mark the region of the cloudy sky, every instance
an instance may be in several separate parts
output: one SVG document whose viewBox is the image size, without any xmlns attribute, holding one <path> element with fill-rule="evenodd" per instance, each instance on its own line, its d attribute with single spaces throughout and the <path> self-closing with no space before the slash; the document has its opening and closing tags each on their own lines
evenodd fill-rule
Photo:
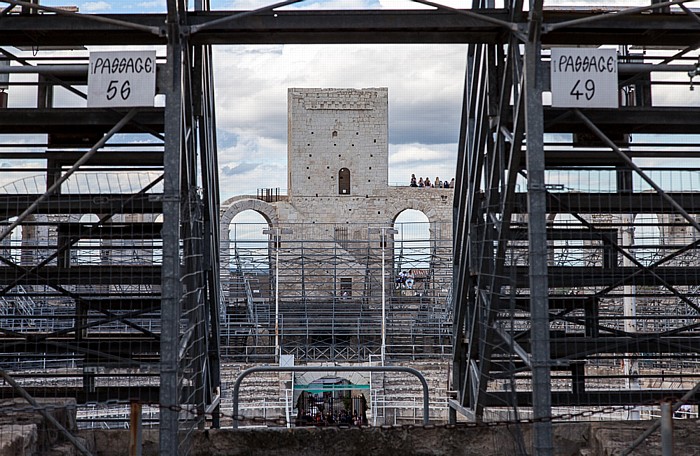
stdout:
<svg viewBox="0 0 700 456">
<path fill-rule="evenodd" d="M 217 46 L 214 55 L 222 200 L 237 194 L 254 194 L 257 188 L 286 188 L 287 89 L 291 87 L 389 87 L 389 185 L 407 185 L 410 175 L 450 178 L 455 176 L 458 133 L 466 55 L 466 45 L 277 45 L 273 46 Z M 43 6 L 77 5 L 82 13 L 164 12 L 165 0 L 140 1 L 110 0 L 42 0 Z M 309 0 L 292 8 L 340 9 L 353 8 L 418 8 L 423 7 L 407 0 Z M 213 9 L 253 9 L 269 4 L 260 0 L 212 0 Z M 546 5 L 586 5 L 585 1 L 574 2 L 546 1 Z M 451 6 L 469 6 L 468 0 L 441 1 Z M 605 2 L 606 6 L 640 4 L 626 0 Z"/>
</svg>

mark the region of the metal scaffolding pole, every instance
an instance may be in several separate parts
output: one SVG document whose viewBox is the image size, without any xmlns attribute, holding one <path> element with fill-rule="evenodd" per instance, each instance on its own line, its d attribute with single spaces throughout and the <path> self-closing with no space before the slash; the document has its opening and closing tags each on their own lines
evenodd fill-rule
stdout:
<svg viewBox="0 0 700 456">
<path fill-rule="evenodd" d="M 178 455 L 179 441 L 178 437 L 179 373 L 179 326 L 182 290 L 180 270 L 181 178 L 181 157 L 183 145 L 182 128 L 182 47 L 180 29 L 180 17 L 176 0 L 168 0 L 167 24 L 168 32 L 167 59 L 165 74 L 166 90 L 164 167 L 163 213 L 164 222 L 162 231 L 163 249 L 161 319 L 162 328 L 161 334 L 160 405 L 160 455 Z"/>
<path fill-rule="evenodd" d="M 532 378 L 532 395 L 534 420 L 543 419 L 551 416 L 551 390 L 548 292 L 547 245 L 546 217 L 547 212 L 545 178 L 544 135 L 544 125 L 542 99 L 544 81 L 543 66 L 541 60 L 541 45 L 540 36 L 543 0 L 530 0 L 529 36 L 525 46 L 525 102 L 527 146 L 528 226 L 529 258 L 529 277 L 531 308 Z M 534 427 L 535 434 L 533 444 L 534 454 L 538 456 L 553 455 L 552 426 L 549 420 L 535 422 Z"/>
<path fill-rule="evenodd" d="M 386 350 L 386 276 L 385 253 L 387 241 L 387 235 L 391 235 L 393 240 L 394 234 L 398 234 L 397 230 L 390 227 L 369 228 L 370 233 L 380 233 L 381 259 L 382 295 L 381 304 L 381 349 L 380 353 L 381 361 L 381 365 L 385 366 Z"/>
</svg>

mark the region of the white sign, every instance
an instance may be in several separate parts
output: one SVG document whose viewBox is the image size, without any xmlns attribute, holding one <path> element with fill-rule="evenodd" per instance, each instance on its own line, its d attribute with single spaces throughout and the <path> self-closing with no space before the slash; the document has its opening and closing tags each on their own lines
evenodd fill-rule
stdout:
<svg viewBox="0 0 700 456">
<path fill-rule="evenodd" d="M 89 62 L 88 87 L 88 107 L 154 107 L 156 72 L 156 51 L 117 51 L 115 52 L 98 52 L 90 53 Z"/>
<path fill-rule="evenodd" d="M 615 108 L 619 107 L 619 98 L 617 64 L 617 54 L 615 49 L 575 48 L 552 48 L 551 53 L 551 66 L 550 71 L 551 79 L 552 107 Z"/>
<path fill-rule="evenodd" d="M 280 355 L 279 362 L 279 366 L 282 367 L 294 367 L 295 364 L 294 355 Z"/>
</svg>

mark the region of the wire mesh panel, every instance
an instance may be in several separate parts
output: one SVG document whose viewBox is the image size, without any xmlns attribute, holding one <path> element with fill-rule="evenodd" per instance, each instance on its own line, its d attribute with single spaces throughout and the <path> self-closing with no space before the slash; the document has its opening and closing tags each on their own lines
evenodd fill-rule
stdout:
<svg viewBox="0 0 700 456">
<path fill-rule="evenodd" d="M 90 453 L 74 436 L 79 429 L 128 429 L 136 418 L 144 426 L 157 426 L 167 412 L 176 411 L 176 425 L 170 441 L 183 440 L 179 453 L 186 454 L 191 447 L 191 431 L 203 428 L 206 422 L 217 426 L 218 366 L 218 187 L 214 156 L 211 57 L 206 46 L 192 51 L 185 66 L 198 69 L 188 80 L 198 80 L 197 89 L 186 94 L 190 104 L 197 98 L 198 113 L 176 113 L 193 138 L 185 142 L 178 134 L 166 133 L 166 107 L 154 100 L 139 100 L 138 107 L 107 109 L 85 106 L 89 52 L 77 41 L 67 48 L 43 52 L 2 47 L 3 62 L 8 62 L 0 91 L 10 90 L 9 102 L 1 109 L 0 148 L 3 164 L 0 192 L 0 375 L 0 414 L 28 425 L 17 433 L 30 454 L 49 454 L 65 443 L 84 454 Z M 162 363 L 164 324 L 163 277 L 173 275 L 179 283 L 173 308 L 177 309 L 176 363 L 172 371 Z M 166 172 L 167 144 L 177 144 L 176 161 L 182 149 L 190 160 L 174 173 Z M 13 9 L 12 5 L 0 14 L 8 22 L 41 20 L 32 8 Z M 61 9 L 57 16 L 50 6 L 45 18 L 59 28 L 67 26 L 61 19 L 82 21 L 75 8 Z M 162 406 L 163 378 L 175 380 L 175 399 Z M 153 68 L 161 72 L 172 70 L 172 62 L 160 48 Z M 188 170 L 174 197 L 164 198 L 165 190 L 183 169 Z M 164 233 L 174 233 L 164 220 L 178 214 L 174 239 L 164 246 Z M 175 88 L 161 83 L 158 95 Z M 175 200 L 176 210 L 164 208 Z M 111 37 L 116 46 L 122 39 Z"/>
<path fill-rule="evenodd" d="M 381 310 L 384 302 L 387 317 L 385 321 L 387 354 L 394 360 L 449 356 L 451 316 L 448 297 L 451 289 L 451 240 L 440 233 L 449 233 L 449 226 L 425 223 L 404 223 L 384 250 L 384 268 L 382 268 L 382 245 L 366 224 L 284 224 L 279 227 L 288 231 L 277 244 L 261 233 L 268 228 L 267 224 L 234 224 L 230 228 L 229 251 L 222 255 L 222 286 L 224 290 L 226 313 L 222 315 L 222 353 L 231 359 L 242 361 L 262 361 L 274 359 L 276 338 L 281 353 L 293 355 L 300 361 L 330 361 L 365 362 L 380 351 L 382 326 Z"/>
<path fill-rule="evenodd" d="M 547 92 L 560 89 L 526 79 L 527 71 L 538 72 L 554 64 L 549 58 L 557 40 L 548 35 L 540 57 L 486 45 L 472 46 L 466 88 L 471 95 L 464 137 L 463 183 L 457 194 L 455 297 L 455 384 L 460 390 L 455 408 L 475 420 L 537 417 L 537 397 L 544 398 L 548 416 L 562 410 L 592 410 L 610 406 L 619 407 L 620 417 L 637 419 L 666 398 L 695 401 L 698 376 L 696 336 L 698 207 L 697 130 L 683 123 L 684 113 L 696 110 L 697 102 L 678 98 L 680 78 L 686 77 L 682 66 L 698 58 L 682 49 L 643 52 L 632 46 L 616 46 L 619 60 L 619 110 L 554 107 Z M 542 108 L 542 124 L 524 113 Z M 502 106 L 495 124 L 491 107 Z M 545 91 L 545 97 L 526 98 L 537 90 Z M 672 62 L 663 76 L 655 71 Z M 630 19 L 626 26 L 634 29 L 637 19 Z"/>
</svg>

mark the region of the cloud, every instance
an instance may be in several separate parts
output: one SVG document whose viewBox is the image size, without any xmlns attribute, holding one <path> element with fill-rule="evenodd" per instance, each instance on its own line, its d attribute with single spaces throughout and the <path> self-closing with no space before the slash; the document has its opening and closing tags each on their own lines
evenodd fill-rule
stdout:
<svg viewBox="0 0 700 456">
<path fill-rule="evenodd" d="M 235 176 L 245 174 L 253 171 L 261 165 L 258 163 L 242 163 L 232 167 L 227 165 L 221 168 L 222 173 L 227 176 Z"/>
<path fill-rule="evenodd" d="M 442 180 L 449 180 L 455 176 L 457 151 L 457 143 L 428 145 L 415 143 L 414 144 L 392 145 L 389 151 L 389 185 L 409 185 L 411 174 L 415 174 L 418 177 L 429 177 L 431 181 L 438 177 Z"/>
<path fill-rule="evenodd" d="M 281 8 L 279 10 L 296 10 L 303 9 L 326 10 L 368 9 L 375 9 L 380 6 L 378 2 L 374 0 L 307 0 Z M 273 3 L 266 0 L 233 0 L 230 1 L 212 4 L 214 8 L 237 10 L 250 10 L 257 9 L 268 6 Z"/>
<path fill-rule="evenodd" d="M 685 72 L 680 72 L 676 73 L 654 73 L 651 80 L 658 85 L 652 87 L 652 101 L 655 106 L 673 106 L 682 107 L 697 106 L 700 99 L 700 92 L 694 86 L 691 90 L 690 79 Z M 670 85 L 675 83 L 681 85 Z M 662 85 L 664 82 L 669 85 Z M 693 82 L 697 83 L 697 80 Z"/>
<path fill-rule="evenodd" d="M 236 140 L 230 142 L 227 147 L 222 147 L 220 141 L 218 150 L 220 177 L 220 194 L 222 201 L 239 194 L 250 194 L 255 195 L 259 188 L 275 188 L 286 189 L 287 184 L 286 141 L 272 139 L 253 134 L 236 135 Z"/>
<path fill-rule="evenodd" d="M 259 189 L 279 189 L 281 194 L 286 194 L 286 167 L 284 164 L 263 162 L 258 164 L 248 163 L 242 165 L 224 165 L 220 174 L 220 194 L 222 202 L 235 195 L 255 195 Z M 232 169 L 238 167 L 238 172 L 226 172 L 226 168 Z"/>
<path fill-rule="evenodd" d="M 165 3 L 160 0 L 155 0 L 151 1 L 147 1 L 138 3 L 136 6 L 138 10 L 165 10 Z"/>
<path fill-rule="evenodd" d="M 458 136 L 466 56 L 466 44 L 415 44 L 349 45 L 302 45 L 214 46 L 217 130 L 223 199 L 238 193 L 254 193 L 258 187 L 285 188 L 287 180 L 287 88 L 354 88 L 387 87 L 389 95 L 390 182 L 404 183 L 411 171 L 432 176 L 454 174 L 454 150 L 447 153 L 448 145 L 456 142 Z M 311 0 L 303 4 L 305 8 L 383 8 L 396 6 L 386 0 L 335 0 L 328 2 Z M 15 87 L 10 95 L 11 106 L 36 106 L 35 88 Z M 248 9 L 270 4 L 261 0 L 220 1 L 212 2 L 213 9 Z M 84 105 L 84 100 L 58 89 L 56 99 L 60 106 Z M 151 1 L 145 0 L 127 7 L 133 13 L 154 6 Z M 84 3 L 80 10 L 97 7 L 106 2 L 94 1 Z M 112 11 L 126 11 L 122 2 L 110 2 Z M 433 157 L 433 162 L 426 161 L 425 157 Z"/>
<path fill-rule="evenodd" d="M 92 1 L 83 3 L 80 7 L 80 12 L 85 13 L 100 13 L 111 10 L 112 5 L 105 1 Z"/>
<path fill-rule="evenodd" d="M 37 170 L 46 167 L 42 162 L 32 161 L 26 161 L 20 162 L 14 161 L 10 163 L 6 162 L 2 162 L 1 167 L 5 169 L 0 173 L 0 194 L 39 194 L 45 192 L 46 178 L 44 174 L 38 174 Z M 27 169 L 27 171 L 22 171 L 22 169 Z M 8 168 L 13 169 L 10 172 Z"/>
<path fill-rule="evenodd" d="M 297 87 L 335 87 L 340 88 L 389 87 L 389 127 L 390 141 L 396 143 L 424 142 L 429 143 L 443 143 L 457 140 L 466 49 L 463 45 L 320 45 L 291 46 L 234 46 L 216 49 L 217 113 L 221 128 L 232 131 L 253 133 L 280 140 L 286 140 L 287 120 L 287 89 Z"/>
<path fill-rule="evenodd" d="M 453 159 L 456 155 L 456 144 L 451 144 L 427 145 L 414 143 L 396 146 L 391 148 L 389 159 L 389 165 L 405 163 L 413 165 Z"/>
</svg>

